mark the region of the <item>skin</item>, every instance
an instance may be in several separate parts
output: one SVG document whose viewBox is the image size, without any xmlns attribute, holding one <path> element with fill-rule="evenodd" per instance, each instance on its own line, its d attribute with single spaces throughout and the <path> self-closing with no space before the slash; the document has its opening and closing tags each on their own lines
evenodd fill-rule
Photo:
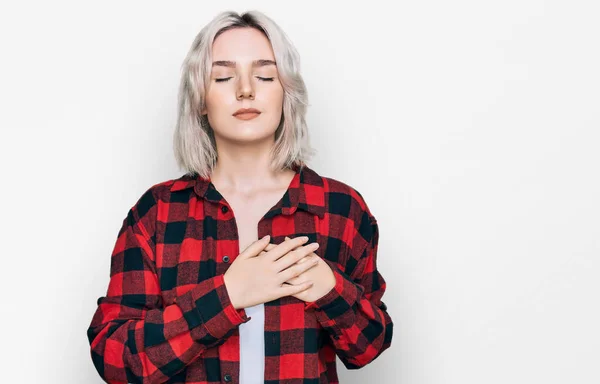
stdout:
<svg viewBox="0 0 600 384">
<path fill-rule="evenodd" d="M 335 286 L 335 277 L 330 268 L 324 260 L 319 257 L 316 257 L 317 266 L 309 269 L 297 277 L 287 280 L 285 284 L 295 285 L 299 285 L 306 281 L 321 281 L 322 289 L 309 289 L 293 295 L 295 297 L 306 302 L 310 302 L 315 301 L 321 297 Z M 305 257 L 297 262 L 299 264 L 312 261 L 310 257 Z M 273 249 L 277 246 L 270 244 L 265 249 L 266 252 Z M 286 241 L 292 240 L 289 237 L 285 237 Z"/>
<path fill-rule="evenodd" d="M 212 182 L 234 211 L 240 239 L 240 250 L 245 249 L 233 262 L 225 274 L 225 283 L 234 307 L 243 308 L 272 300 L 279 297 L 290 295 L 307 302 L 315 301 L 330 291 L 335 286 L 335 277 L 330 267 L 314 253 L 314 245 L 301 243 L 294 239 L 287 239 L 278 246 L 257 238 L 257 226 L 260 219 L 281 198 L 295 174 L 293 170 L 273 170 L 270 166 L 270 151 L 275 141 L 275 132 L 281 120 L 284 91 L 280 81 L 275 60 L 271 44 L 265 35 L 253 28 L 235 28 L 218 35 L 213 44 L 213 64 L 210 83 L 206 91 L 206 105 L 200 113 L 206 114 L 214 133 L 218 156 L 218 161 L 211 175 Z M 232 115 L 240 108 L 256 108 L 262 113 L 252 120 L 240 120 Z"/>
</svg>

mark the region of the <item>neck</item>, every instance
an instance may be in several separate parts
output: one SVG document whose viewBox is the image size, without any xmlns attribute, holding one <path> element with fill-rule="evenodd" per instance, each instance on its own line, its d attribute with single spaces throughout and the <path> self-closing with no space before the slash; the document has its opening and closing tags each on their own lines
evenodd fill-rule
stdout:
<svg viewBox="0 0 600 384">
<path fill-rule="evenodd" d="M 211 180 L 218 189 L 234 191 L 247 194 L 260 189 L 267 188 L 276 188 L 282 185 L 288 185 L 295 173 L 293 170 L 273 170 L 271 167 L 271 160 L 270 151 L 274 142 L 269 142 L 258 143 L 255 145 L 237 145 L 233 143 L 218 143 L 218 160 L 211 174 Z"/>
</svg>

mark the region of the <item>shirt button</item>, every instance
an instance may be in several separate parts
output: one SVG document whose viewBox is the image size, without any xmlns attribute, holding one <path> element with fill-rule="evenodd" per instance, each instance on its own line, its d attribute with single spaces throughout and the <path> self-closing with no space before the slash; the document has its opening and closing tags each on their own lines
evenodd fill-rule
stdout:
<svg viewBox="0 0 600 384">
<path fill-rule="evenodd" d="M 224 380 L 225 382 L 229 382 L 232 381 L 232 378 L 230 374 L 225 374 L 224 376 Z"/>
<path fill-rule="evenodd" d="M 229 256 L 225 255 L 223 258 L 223 262 L 228 263 L 230 259 Z"/>
<path fill-rule="evenodd" d="M 226 206 L 222 206 L 221 211 L 224 213 L 228 212 L 229 208 Z"/>
</svg>

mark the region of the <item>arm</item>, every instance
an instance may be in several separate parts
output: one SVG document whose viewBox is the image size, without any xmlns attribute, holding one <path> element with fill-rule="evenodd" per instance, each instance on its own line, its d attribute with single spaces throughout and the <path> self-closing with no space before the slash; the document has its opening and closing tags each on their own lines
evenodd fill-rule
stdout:
<svg viewBox="0 0 600 384">
<path fill-rule="evenodd" d="M 393 330 L 393 323 L 387 311 L 387 307 L 381 300 L 386 288 L 385 280 L 378 271 L 376 262 L 379 236 L 377 221 L 366 209 L 363 214 L 353 242 L 349 257 L 355 257 L 358 261 L 350 276 L 345 273 L 333 262 L 326 260 L 335 275 L 336 283 L 334 288 L 324 296 L 314 302 L 306 303 L 306 310 L 313 309 L 319 322 L 327 330 L 336 349 L 337 354 L 348 369 L 357 369 L 371 362 L 385 350 L 391 346 Z"/>
<path fill-rule="evenodd" d="M 93 364 L 102 378 L 109 383 L 163 383 L 179 372 L 210 348 L 220 345 L 231 335 L 238 325 L 249 320 L 243 309 L 237 310 L 232 306 L 221 275 L 203 281 L 176 298 L 173 304 L 165 306 L 162 299 L 154 256 L 154 233 L 156 218 L 156 199 L 149 189 L 129 212 L 122 225 L 111 258 L 110 279 L 106 296 L 98 298 L 98 306 L 87 332 Z"/>
</svg>

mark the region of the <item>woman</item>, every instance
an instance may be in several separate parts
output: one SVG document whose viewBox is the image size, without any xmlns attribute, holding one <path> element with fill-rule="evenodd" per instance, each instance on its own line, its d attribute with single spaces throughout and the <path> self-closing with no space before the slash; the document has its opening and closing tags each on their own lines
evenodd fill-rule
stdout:
<svg viewBox="0 0 600 384">
<path fill-rule="evenodd" d="M 305 119 L 307 99 L 296 50 L 278 26 L 264 14 L 254 11 L 240 15 L 224 11 L 200 31 L 185 59 L 179 99 L 179 116 L 174 139 L 177 162 L 187 173 L 182 177 L 154 185 L 141 196 L 125 217 L 112 254 L 107 296 L 101 297 L 88 331 L 92 360 L 100 376 L 109 383 L 141 382 L 146 383 L 338 383 L 335 361 L 337 355 L 349 370 L 367 365 L 391 344 L 393 324 L 381 299 L 386 285 L 376 266 L 378 224 L 359 192 L 335 179 L 320 176 L 305 163 L 312 154 Z"/>
</svg>

